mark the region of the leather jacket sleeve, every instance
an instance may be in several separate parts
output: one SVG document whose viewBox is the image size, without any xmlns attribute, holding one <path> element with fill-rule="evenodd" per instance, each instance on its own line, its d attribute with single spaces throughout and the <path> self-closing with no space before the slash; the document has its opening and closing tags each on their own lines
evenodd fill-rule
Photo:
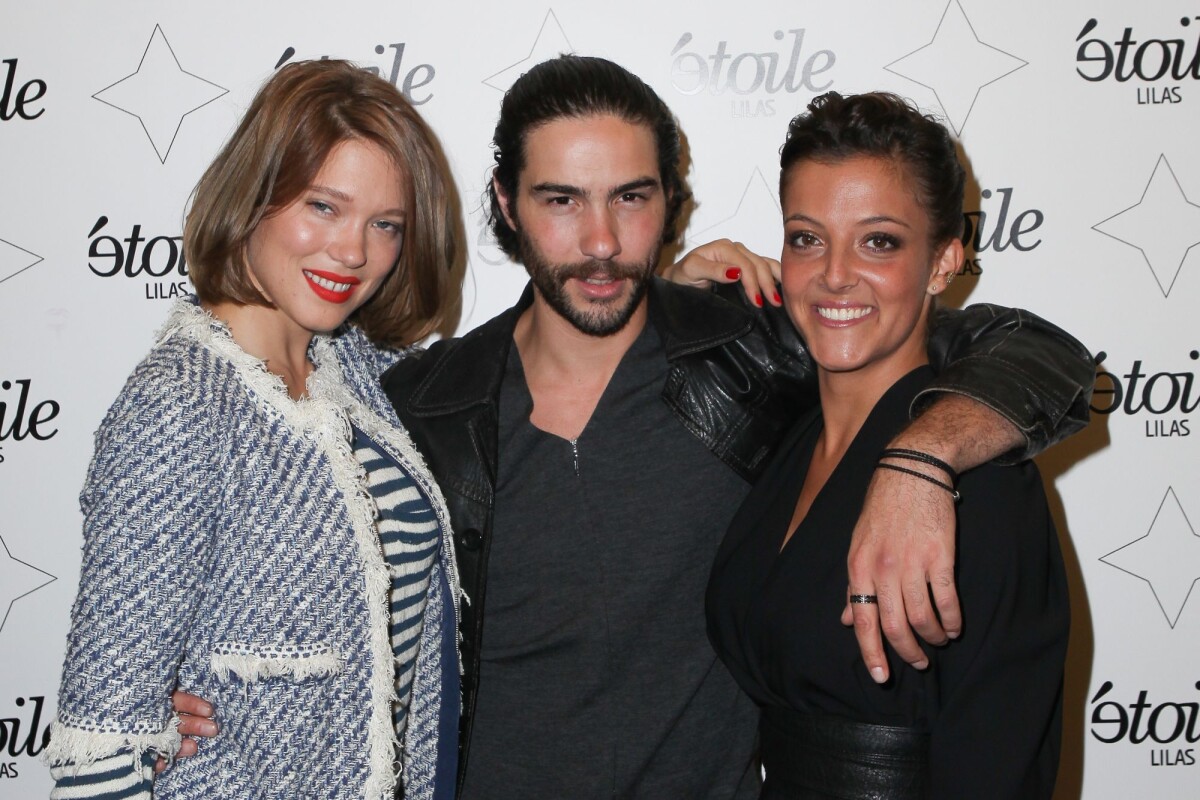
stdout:
<svg viewBox="0 0 1200 800">
<path fill-rule="evenodd" d="M 1085 427 L 1089 420 L 1089 407 L 1095 376 L 1095 361 L 1087 349 L 1070 334 L 1028 311 L 990 304 L 975 304 L 962 310 L 938 309 L 928 343 L 930 362 L 939 375 L 913 402 L 912 417 L 916 416 L 942 393 L 963 394 L 993 409 L 1014 424 L 1026 437 L 1025 447 L 997 460 L 1007 464 L 1033 456 Z M 805 345 L 783 310 L 768 306 L 757 312 L 759 334 L 790 355 L 790 364 L 778 370 L 775 381 L 815 382 L 815 369 Z M 726 287 L 716 290 L 722 297 L 749 307 L 743 295 Z"/>
<path fill-rule="evenodd" d="M 988 304 L 976 304 L 961 310 L 941 309 L 937 313 L 929 340 L 929 357 L 939 378 L 916 397 L 912 409 L 914 416 L 941 392 L 964 394 L 996 411 L 1017 426 L 1027 438 L 1024 450 L 1007 454 L 1001 461 L 1008 462 L 1028 458 L 1085 427 L 1089 420 L 1089 405 L 1095 378 L 1095 360 L 1081 343 L 1060 328 L 1025 310 Z"/>
</svg>

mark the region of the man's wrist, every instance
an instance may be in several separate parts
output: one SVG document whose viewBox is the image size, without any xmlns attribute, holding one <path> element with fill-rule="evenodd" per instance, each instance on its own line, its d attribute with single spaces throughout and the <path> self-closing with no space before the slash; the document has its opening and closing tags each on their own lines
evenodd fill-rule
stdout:
<svg viewBox="0 0 1200 800">
<path fill-rule="evenodd" d="M 888 449 L 905 450 L 922 453 L 947 465 L 957 474 L 967 468 L 963 465 L 964 449 L 960 442 L 962 431 L 958 431 L 951 435 L 931 429 L 928 425 L 922 424 L 924 415 L 895 437 L 888 445 Z M 939 468 L 929 463 L 914 462 L 906 465 L 932 476 L 945 475 Z"/>
<path fill-rule="evenodd" d="M 886 448 L 881 454 L 876 468 L 897 472 L 926 482 L 947 491 L 956 502 L 961 498 L 955 486 L 958 479 L 957 471 L 943 460 L 922 451 L 906 448 Z M 927 468 L 931 468 L 941 473 L 940 475 L 931 475 Z"/>
<path fill-rule="evenodd" d="M 888 445 L 892 448 L 904 448 L 926 453 L 948 464 L 957 472 L 964 472 L 1022 446 L 1024 439 L 1019 429 L 1003 416 L 978 401 L 964 395 L 952 394 L 941 394 L 916 419 Z"/>
</svg>

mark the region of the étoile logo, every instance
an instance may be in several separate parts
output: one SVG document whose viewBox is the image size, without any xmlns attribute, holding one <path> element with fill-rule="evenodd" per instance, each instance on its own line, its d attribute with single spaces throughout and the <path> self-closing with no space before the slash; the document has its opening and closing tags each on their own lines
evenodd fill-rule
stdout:
<svg viewBox="0 0 1200 800">
<path fill-rule="evenodd" d="M 1144 430 L 1146 438 L 1165 437 L 1184 437 L 1190 435 L 1189 419 L 1184 416 L 1193 413 L 1200 405 L 1200 387 L 1196 386 L 1196 374 L 1192 370 L 1146 372 L 1141 359 L 1135 359 L 1127 372 L 1111 371 L 1098 366 L 1094 391 L 1090 408 L 1092 412 L 1105 415 L 1119 413 L 1130 416 L 1144 416 Z M 1200 351 L 1192 350 L 1187 356 L 1192 362 L 1200 360 Z M 1107 359 L 1107 353 L 1101 351 L 1094 356 L 1098 365 Z"/>
<path fill-rule="evenodd" d="M 1150 766 L 1193 766 L 1196 762 L 1194 748 L 1184 745 L 1193 745 L 1200 741 L 1200 697 L 1192 697 L 1185 701 L 1163 701 L 1155 696 L 1152 701 L 1150 690 L 1137 690 L 1136 699 L 1127 703 L 1128 695 L 1113 692 L 1115 686 L 1112 681 L 1105 681 L 1089 702 L 1092 707 L 1090 732 L 1093 738 L 1104 744 L 1128 743 L 1148 745 Z M 1200 691 L 1200 681 L 1193 688 Z"/>
<path fill-rule="evenodd" d="M 50 738 L 50 718 L 43 719 L 44 696 L 33 696 L 28 698 L 20 697 L 15 699 L 16 710 L 12 712 L 12 716 L 0 717 L 0 758 L 36 758 L 47 745 Z M 19 776 L 18 761 L 0 760 L 0 778 L 14 778 Z"/>
<path fill-rule="evenodd" d="M 1028 252 L 1038 247 L 1043 240 L 1034 233 L 1044 224 L 1045 216 L 1041 209 L 1033 208 L 1017 211 L 1013 209 L 1013 187 L 1003 187 L 995 189 L 983 189 L 980 194 L 981 202 L 978 210 L 964 211 L 964 227 L 961 239 L 966 251 L 959 274 L 978 275 L 983 271 L 982 254 L 989 252 L 1004 252 L 1010 248 L 1020 252 Z"/>
<path fill-rule="evenodd" d="M 47 85 L 44 80 L 36 78 L 26 80 L 17 78 L 18 68 L 18 58 L 9 58 L 0 62 L 4 65 L 3 90 L 0 94 L 0 121 L 6 122 L 16 119 L 30 121 L 42 116 L 46 108 L 35 104 L 46 94 Z"/>
<path fill-rule="evenodd" d="M 1124 27 L 1120 35 L 1096 31 L 1100 24 L 1096 18 L 1088 18 L 1077 36 L 1076 73 L 1089 82 L 1115 81 L 1123 84 L 1135 79 L 1145 85 L 1136 87 L 1136 101 L 1140 105 L 1177 104 L 1184 100 L 1181 85 L 1163 85 L 1159 82 L 1176 82 L 1200 79 L 1200 25 L 1193 27 L 1193 20 L 1200 20 L 1200 16 L 1179 18 L 1177 24 L 1183 30 L 1175 32 L 1175 37 L 1135 36 L 1133 26 Z"/>
<path fill-rule="evenodd" d="M 88 268 L 96 277 L 107 278 L 116 277 L 162 279 L 167 280 L 151 280 L 145 284 L 145 300 L 170 299 L 188 294 L 187 269 L 181 235 L 159 235 L 151 237 L 143 235 L 141 224 L 133 224 L 128 235 L 101 233 L 109 224 L 109 218 L 101 214 L 89 233 Z"/>
<path fill-rule="evenodd" d="M 414 106 L 422 106 L 434 97 L 434 93 L 428 88 L 436 76 L 436 71 L 432 64 L 426 63 L 411 64 L 412 58 L 407 64 L 405 60 L 407 45 L 403 42 L 386 44 L 376 44 L 373 51 L 378 55 L 384 55 L 391 51 L 390 64 L 386 72 L 379 67 L 373 66 L 364 67 L 365 71 L 384 78 L 397 87 Z M 296 55 L 296 49 L 288 45 L 275 64 L 276 70 L 291 61 Z M 320 60 L 330 59 L 331 55 L 321 55 Z"/>
<path fill-rule="evenodd" d="M 781 43 L 758 51 L 750 50 L 731 53 L 728 40 L 720 40 L 710 48 L 693 43 L 693 34 L 687 31 L 681 35 L 672 49 L 671 73 L 673 86 L 682 94 L 695 95 L 705 91 L 714 95 L 732 94 L 743 97 L 760 93 L 774 95 L 782 92 L 793 94 L 803 89 L 813 94 L 828 90 L 833 84 L 833 78 L 823 77 L 836 64 L 836 54 L 831 50 L 806 48 L 806 28 L 795 28 L 785 31 L 777 30 L 772 34 L 775 41 Z M 756 117 L 773 116 L 776 112 L 773 98 L 754 100 L 744 99 L 730 99 L 731 117 Z"/>
</svg>

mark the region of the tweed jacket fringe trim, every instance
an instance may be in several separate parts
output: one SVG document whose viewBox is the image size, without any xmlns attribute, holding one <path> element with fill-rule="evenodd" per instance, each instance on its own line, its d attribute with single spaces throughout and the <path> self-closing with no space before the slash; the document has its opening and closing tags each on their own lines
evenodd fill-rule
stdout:
<svg viewBox="0 0 1200 800">
<path fill-rule="evenodd" d="M 231 363 L 250 394 L 273 408 L 293 430 L 309 435 L 328 458 L 334 485 L 342 493 L 357 547 L 357 561 L 363 575 L 370 630 L 371 672 L 369 683 L 372 699 L 367 735 L 369 767 L 363 794 L 369 798 L 392 798 L 397 783 L 396 734 L 392 721 L 392 703 L 409 701 L 396 696 L 394 681 L 395 668 L 389 633 L 390 572 L 382 556 L 376 525 L 377 509 L 367 484 L 367 475 L 353 452 L 351 419 L 366 434 L 400 454 L 414 468 L 412 477 L 431 499 L 441 530 L 456 627 L 461 591 L 450 538 L 451 528 L 443 497 L 418 451 L 402 429 L 386 421 L 361 401 L 346 384 L 332 337 L 315 335 L 309 352 L 316 367 L 308 378 L 306 397 L 292 401 L 281 378 L 269 372 L 262 361 L 245 352 L 233 339 L 228 327 L 190 300 L 178 301 L 157 337 L 160 344 L 175 336 L 185 336 Z M 145 736 L 91 731 L 87 722 L 63 716 L 52 724 L 51 741 L 42 757 L 46 764 L 83 766 L 130 746 L 138 757 L 148 749 L 170 757 L 178 750 L 177 718 L 163 731 Z M 213 654 L 210 665 L 225 680 L 231 673 L 250 680 L 275 675 L 326 675 L 340 672 L 343 662 L 335 653 L 232 652 Z M 407 753 L 402 753 L 401 764 L 408 763 Z M 359 331 L 342 333 L 361 336 Z"/>
<path fill-rule="evenodd" d="M 51 726 L 51 739 L 42 756 L 44 762 L 51 765 L 66 765 L 69 772 L 75 772 L 91 764 L 97 760 L 127 749 L 132 751 L 130 758 L 135 765 L 140 763 L 144 753 L 149 751 L 171 759 L 178 750 L 183 738 L 176 729 L 180 721 L 178 716 L 172 715 L 166 728 L 160 732 L 140 734 L 96 730 L 95 724 L 60 713 L 58 718 Z"/>
<path fill-rule="evenodd" d="M 209 660 L 214 672 L 222 681 L 229 681 L 231 675 L 235 675 L 247 682 L 253 682 L 265 677 L 276 677 L 289 676 L 298 680 L 340 674 L 344 668 L 342 658 L 328 648 L 275 647 L 270 650 L 238 643 L 220 643 Z"/>
</svg>

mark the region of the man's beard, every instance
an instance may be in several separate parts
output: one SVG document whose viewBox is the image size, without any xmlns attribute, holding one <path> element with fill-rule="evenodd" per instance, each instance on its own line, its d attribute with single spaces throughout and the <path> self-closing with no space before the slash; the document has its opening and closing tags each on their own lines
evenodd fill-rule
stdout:
<svg viewBox="0 0 1200 800">
<path fill-rule="evenodd" d="M 523 230 L 517 230 L 521 259 L 536 289 L 551 308 L 579 331 L 590 336 L 605 337 L 617 333 L 627 325 L 644 297 L 651 281 L 658 254 L 654 252 L 646 262 L 631 264 L 609 261 L 591 260 L 577 264 L 553 265 L 548 262 Z M 626 294 L 609 300 L 584 301 L 587 307 L 577 307 L 565 289 L 569 279 L 585 280 L 589 278 L 617 280 L 632 279 L 632 290 Z"/>
</svg>

